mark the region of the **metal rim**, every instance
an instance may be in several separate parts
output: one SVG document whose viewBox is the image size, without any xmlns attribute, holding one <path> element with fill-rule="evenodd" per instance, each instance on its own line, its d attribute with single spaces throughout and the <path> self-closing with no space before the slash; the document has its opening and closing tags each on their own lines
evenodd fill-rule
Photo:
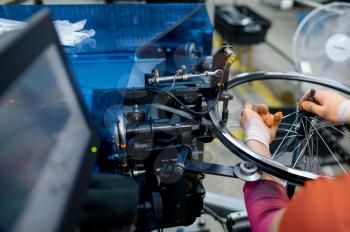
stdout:
<svg viewBox="0 0 350 232">
<path fill-rule="evenodd" d="M 309 172 L 288 167 L 278 162 L 258 154 L 249 149 L 246 145 L 234 137 L 226 128 L 221 126 L 220 120 L 214 109 L 208 113 L 213 124 L 214 130 L 217 137 L 227 148 L 241 159 L 253 162 L 260 169 L 273 175 L 295 184 L 303 184 L 306 180 L 319 178 L 319 175 Z M 254 73 L 249 73 L 238 75 L 228 83 L 228 89 L 230 89 L 241 84 L 253 81 L 262 80 L 282 80 L 299 81 L 321 85 L 344 93 L 350 95 L 350 88 L 347 86 L 336 81 L 324 78 L 316 78 L 296 73 L 266 72 L 256 72 Z"/>
</svg>

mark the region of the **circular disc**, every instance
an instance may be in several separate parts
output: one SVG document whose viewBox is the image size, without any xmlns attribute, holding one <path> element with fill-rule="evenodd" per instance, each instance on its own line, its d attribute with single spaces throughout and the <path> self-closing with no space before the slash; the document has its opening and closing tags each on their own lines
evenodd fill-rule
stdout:
<svg viewBox="0 0 350 232">
<path fill-rule="evenodd" d="M 293 43 L 293 53 L 295 65 L 297 70 L 305 74 L 316 76 L 325 77 L 339 81 L 345 84 L 350 84 L 350 23 L 350 3 L 331 3 L 318 8 L 309 13 L 302 21 L 298 27 L 294 36 Z"/>
</svg>

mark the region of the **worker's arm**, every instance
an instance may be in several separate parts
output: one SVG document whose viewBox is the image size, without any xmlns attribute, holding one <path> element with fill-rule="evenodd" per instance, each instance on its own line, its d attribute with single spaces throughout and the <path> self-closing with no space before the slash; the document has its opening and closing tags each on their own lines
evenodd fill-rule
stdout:
<svg viewBox="0 0 350 232">
<path fill-rule="evenodd" d="M 279 178 L 277 178 L 267 173 L 263 173 L 262 177 L 260 180 L 253 182 L 246 182 L 243 188 L 246 207 L 251 227 L 253 232 L 259 231 L 272 231 L 273 228 L 278 228 L 279 220 L 275 220 L 281 217 L 283 208 L 285 208 L 289 200 L 286 192 Z M 271 158 L 269 149 L 269 145 L 274 138 L 280 121 L 282 116 L 280 113 L 273 115 L 269 114 L 268 109 L 266 105 L 258 105 L 254 107 L 249 103 L 244 105 L 240 120 L 242 128 L 244 128 L 246 136 L 245 142 L 248 147 L 255 152 L 266 157 Z"/>
<path fill-rule="evenodd" d="M 243 105 L 243 110 L 241 116 L 240 123 L 242 127 L 245 131 L 245 142 L 248 147 L 255 152 L 268 158 L 271 158 L 270 150 L 269 149 L 269 145 L 275 137 L 278 126 L 283 114 L 279 112 L 274 115 L 270 114 L 267 106 L 263 104 L 258 105 L 254 106 L 249 103 Z M 280 179 L 273 176 L 267 173 L 263 172 L 262 179 L 275 181 L 281 185 Z"/>
<path fill-rule="evenodd" d="M 244 191 L 246 206 L 253 231 L 328 231 L 332 231 L 333 226 L 337 225 L 336 231 L 347 231 L 350 226 L 350 221 L 349 217 L 344 216 L 350 206 L 346 196 L 350 196 L 350 191 L 344 186 L 350 186 L 350 175 L 344 175 L 334 181 L 322 179 L 307 183 L 305 188 L 299 191 L 289 204 L 287 195 L 284 189 L 279 183 L 278 179 L 264 172 L 262 180 L 245 184 Z M 307 91 L 299 103 L 304 110 L 315 114 L 327 121 L 331 123 L 350 124 L 350 101 L 335 93 L 330 91 L 316 91 L 310 100 L 310 91 Z M 269 151 L 266 138 L 263 133 L 257 136 L 258 139 L 250 139 L 246 140 L 247 146 L 254 151 L 265 156 L 270 157 Z M 250 118 L 257 119 L 257 115 L 261 116 L 261 114 L 254 114 L 252 106 L 248 105 L 242 112 L 241 123 L 246 132 L 250 128 L 246 126 Z M 270 140 L 274 139 L 273 126 L 269 131 L 271 136 Z M 260 122 L 258 127 L 263 128 L 260 120 L 254 122 Z M 333 204 L 327 204 L 330 200 Z M 259 113 L 256 109 L 254 113 Z"/>
<path fill-rule="evenodd" d="M 286 232 L 305 231 L 336 231 L 345 232 L 350 231 L 350 220 L 349 213 L 350 201 L 348 200 L 350 195 L 350 174 L 344 174 L 333 179 L 321 177 L 316 180 L 306 182 L 305 186 L 297 192 L 295 194 L 282 215 L 275 224 L 278 231 Z"/>
</svg>

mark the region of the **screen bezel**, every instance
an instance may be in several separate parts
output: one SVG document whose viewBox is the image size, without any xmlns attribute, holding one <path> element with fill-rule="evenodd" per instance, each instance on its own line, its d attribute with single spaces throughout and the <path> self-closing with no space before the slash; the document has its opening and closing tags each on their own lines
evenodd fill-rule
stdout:
<svg viewBox="0 0 350 232">
<path fill-rule="evenodd" d="M 91 133 L 88 145 L 85 150 L 85 153 L 76 176 L 74 176 L 74 183 L 67 199 L 64 212 L 55 212 L 63 216 L 59 219 L 57 231 L 69 231 L 73 230 L 79 211 L 83 192 L 86 188 L 90 175 L 93 157 L 97 155 L 90 150 L 92 146 L 98 147 L 98 139 L 97 134 L 89 117 L 89 114 L 79 90 L 70 70 L 62 47 L 52 22 L 50 14 L 47 10 L 43 10 L 34 15 L 29 22 L 24 28 L 17 31 L 11 32 L 1 36 L 0 51 L 0 68 L 1 72 L 0 85 L 0 95 L 19 78 L 28 67 L 32 64 L 33 60 L 52 44 L 57 48 L 58 54 L 61 59 L 70 83 L 82 112 L 86 123 Z M 42 186 L 46 183 L 40 183 Z M 33 211 L 33 216 L 36 214 Z M 16 227 L 16 222 L 14 227 Z"/>
</svg>

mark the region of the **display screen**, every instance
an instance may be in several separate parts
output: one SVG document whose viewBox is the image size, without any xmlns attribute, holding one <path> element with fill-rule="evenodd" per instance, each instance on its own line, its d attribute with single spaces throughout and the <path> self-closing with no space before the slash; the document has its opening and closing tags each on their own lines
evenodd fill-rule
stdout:
<svg viewBox="0 0 350 232">
<path fill-rule="evenodd" d="M 63 64 L 56 47 L 52 44 L 35 59 L 32 63 L 0 97 L 0 231 L 10 229 L 21 211 L 31 199 L 33 190 L 40 185 L 40 178 L 51 156 L 58 156 L 69 153 L 73 162 L 80 161 L 88 145 L 91 133 Z"/>
</svg>

